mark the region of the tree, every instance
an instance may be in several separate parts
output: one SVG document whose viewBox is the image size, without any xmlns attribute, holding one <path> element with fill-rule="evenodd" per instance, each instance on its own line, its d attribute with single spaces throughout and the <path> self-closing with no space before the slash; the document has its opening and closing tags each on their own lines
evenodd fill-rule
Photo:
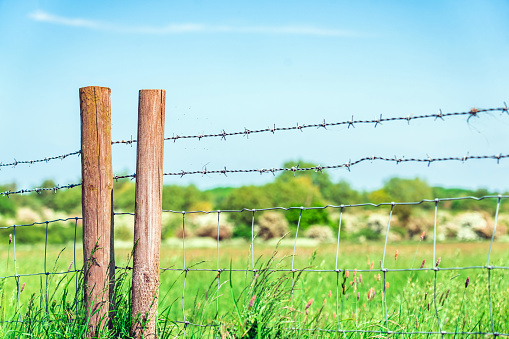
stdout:
<svg viewBox="0 0 509 339">
<path fill-rule="evenodd" d="M 383 189 L 391 200 L 385 202 L 417 202 L 426 199 L 433 199 L 433 192 L 431 187 L 424 181 L 418 178 L 412 179 L 405 179 L 394 177 L 385 182 Z M 406 223 L 410 217 L 412 212 L 412 205 L 400 205 L 395 207 L 393 213 L 398 216 L 401 222 Z M 423 205 L 422 208 L 429 208 L 431 205 Z"/>
<path fill-rule="evenodd" d="M 234 189 L 224 200 L 221 205 L 221 209 L 226 210 L 239 210 L 246 209 L 265 208 L 270 207 L 270 200 L 267 194 L 267 190 L 262 187 L 252 186 L 245 186 Z M 228 213 L 228 218 L 234 225 L 234 230 L 233 235 L 249 238 L 251 234 L 252 212 L 248 211 L 244 211 L 242 212 L 236 212 Z"/>
</svg>

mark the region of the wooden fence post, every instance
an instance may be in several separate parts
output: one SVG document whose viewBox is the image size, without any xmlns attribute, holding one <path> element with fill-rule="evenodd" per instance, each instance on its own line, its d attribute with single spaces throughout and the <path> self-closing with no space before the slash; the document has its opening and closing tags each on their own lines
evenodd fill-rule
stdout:
<svg viewBox="0 0 509 339">
<path fill-rule="evenodd" d="M 89 314 L 93 314 L 89 322 L 88 337 L 96 337 L 100 329 L 108 323 L 109 299 L 109 270 L 111 263 L 110 247 L 111 235 L 111 197 L 113 184 L 112 171 L 111 132 L 111 102 L 110 97 L 111 89 L 103 87 L 91 86 L 79 89 L 81 118 L 81 150 L 82 172 L 82 201 L 84 270 L 85 303 Z"/>
<path fill-rule="evenodd" d="M 137 152 L 135 206 L 134 242 L 132 296 L 131 333 L 134 338 L 156 338 L 157 319 L 160 257 L 162 197 L 163 161 L 165 106 L 165 90 L 140 90 L 139 95 Z"/>
</svg>

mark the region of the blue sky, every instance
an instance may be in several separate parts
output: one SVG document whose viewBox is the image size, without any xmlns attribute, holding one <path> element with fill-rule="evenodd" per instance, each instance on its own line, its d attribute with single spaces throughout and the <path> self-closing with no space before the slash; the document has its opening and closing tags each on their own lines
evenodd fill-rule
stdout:
<svg viewBox="0 0 509 339">
<path fill-rule="evenodd" d="M 251 3 L 232 1 L 152 1 L 138 2 L 0 1 L 0 162 L 37 159 L 71 152 L 80 149 L 78 89 L 91 84 L 112 88 L 112 140 L 136 138 L 138 89 L 159 88 L 167 90 L 165 135 L 229 132 L 273 126 L 281 127 L 302 124 L 360 119 L 427 114 L 503 106 L 508 101 L 509 49 L 509 4 L 505 1 L 429 1 L 425 2 L 333 1 L 260 1 Z M 340 164 L 367 156 L 418 158 L 509 153 L 509 114 L 491 113 L 466 122 L 466 118 L 387 123 L 376 128 L 371 125 L 288 132 L 231 137 L 226 139 L 179 140 L 165 143 L 165 173 L 206 169 L 239 169 L 280 167 L 286 161 L 299 159 L 325 165 Z M 329 172 L 334 180 L 345 179 L 358 189 L 375 189 L 391 176 L 420 177 L 435 185 L 472 188 L 484 187 L 500 192 L 509 190 L 509 160 L 469 161 L 465 163 L 420 164 L 364 163 L 353 168 L 351 172 L 341 169 Z M 20 188 L 37 186 L 43 179 L 50 178 L 61 185 L 80 181 L 80 157 L 71 157 L 61 161 L 0 169 L 0 184 L 15 181 Z M 217 175 L 166 177 L 165 182 L 183 184 L 194 183 L 202 188 L 265 183 L 273 177 L 269 174 L 233 174 L 226 177 Z M 135 166 L 135 146 L 113 145 L 114 174 L 133 173 Z"/>
</svg>

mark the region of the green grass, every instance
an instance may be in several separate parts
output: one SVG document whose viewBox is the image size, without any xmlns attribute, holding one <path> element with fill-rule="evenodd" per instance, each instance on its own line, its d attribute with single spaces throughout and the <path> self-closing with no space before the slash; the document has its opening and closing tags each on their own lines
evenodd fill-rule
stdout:
<svg viewBox="0 0 509 339">
<path fill-rule="evenodd" d="M 220 243 L 219 266 L 224 271 L 162 271 L 160 277 L 159 322 L 160 338 L 184 337 L 191 338 L 211 337 L 238 338 L 291 338 L 339 337 L 335 330 L 385 331 L 387 324 L 392 332 L 439 332 L 436 311 L 440 317 L 442 332 L 492 332 L 488 296 L 488 269 L 445 270 L 445 268 L 486 265 L 489 242 L 437 244 L 436 259 L 441 258 L 435 286 L 435 271 L 393 271 L 384 273 L 379 270 L 384 248 L 381 242 L 364 244 L 340 243 L 338 267 L 349 271 L 335 272 L 336 244 L 325 244 L 313 247 L 297 246 L 294 261 L 295 272 L 291 273 L 293 242 L 284 242 L 275 250 L 275 246 L 255 242 L 254 255 L 256 273 L 234 271 L 252 269 L 249 243 Z M 87 316 L 82 297 L 82 274 L 78 272 L 58 275 L 21 276 L 17 285 L 15 278 L 0 279 L 0 336 L 7 338 L 36 337 L 74 338 L 84 336 Z M 16 246 L 17 274 L 44 272 L 44 261 L 49 272 L 66 272 L 74 258 L 72 244 L 63 250 L 63 246 L 51 245 L 45 250 L 43 245 Z M 434 267 L 432 243 L 407 242 L 387 245 L 384 267 L 391 269 L 419 268 L 424 259 L 426 268 Z M 496 333 L 509 333 L 509 272 L 496 268 L 490 272 L 493 322 Z M 102 337 L 129 337 L 130 270 L 117 269 L 117 307 L 113 330 L 104 330 Z M 216 270 L 216 248 L 186 248 L 186 268 Z M 161 267 L 182 268 L 183 256 L 181 248 L 172 248 L 163 245 L 161 252 Z M 14 275 L 13 245 L 0 247 L 0 276 Z M 489 264 L 509 267 L 509 244 L 495 242 Z M 129 265 L 129 248 L 116 248 L 117 266 Z M 385 337 L 385 334 L 350 332 L 339 336 L 343 338 Z M 81 248 L 77 246 L 76 266 L 80 269 L 83 263 Z M 215 325 L 209 327 L 183 326 L 184 314 L 186 322 Z M 419 334 L 411 337 L 439 338 L 438 335 Z M 25 284 L 18 306 L 17 290 Z M 405 338 L 412 336 L 400 334 L 392 337 Z M 369 290 L 374 291 L 374 297 L 368 299 Z M 387 320 L 382 293 L 387 304 Z M 181 303 L 185 279 L 185 298 Z M 24 323 L 8 322 L 22 319 Z M 459 333 L 456 338 L 467 337 Z M 468 276 L 469 285 L 464 287 Z"/>
</svg>

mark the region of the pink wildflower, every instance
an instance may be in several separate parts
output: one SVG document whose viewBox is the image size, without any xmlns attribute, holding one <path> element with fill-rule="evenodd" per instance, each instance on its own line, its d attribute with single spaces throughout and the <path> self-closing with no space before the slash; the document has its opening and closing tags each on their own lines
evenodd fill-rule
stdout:
<svg viewBox="0 0 509 339">
<path fill-rule="evenodd" d="M 423 240 L 425 236 L 425 231 L 423 231 L 420 237 L 421 240 Z"/>
<path fill-rule="evenodd" d="M 305 307 L 305 309 L 308 309 L 311 305 L 313 303 L 314 299 L 312 299 L 314 298 L 310 299 L 307 303 Z"/>
<path fill-rule="evenodd" d="M 12 234 L 9 234 L 9 246 L 12 242 Z"/>
<path fill-rule="evenodd" d="M 27 283 L 24 282 L 21 288 L 20 293 L 23 292 L 23 291 L 25 287 L 25 284 Z"/>
<path fill-rule="evenodd" d="M 422 269 L 424 267 L 425 263 L 425 259 L 423 259 L 423 260 L 420 267 Z"/>
<path fill-rule="evenodd" d="M 465 288 L 467 288 L 469 284 L 469 277 L 467 277 L 465 284 Z"/>
<path fill-rule="evenodd" d="M 399 259 L 398 258 L 399 252 L 396 248 L 395 256 L 395 260 Z"/>
<path fill-rule="evenodd" d="M 249 304 L 248 305 L 248 309 L 252 307 L 253 307 L 255 301 L 257 297 L 256 296 L 255 294 L 250 300 Z"/>
<path fill-rule="evenodd" d="M 441 258 L 440 256 L 436 262 L 436 267 L 438 267 L 441 262 Z"/>
</svg>

